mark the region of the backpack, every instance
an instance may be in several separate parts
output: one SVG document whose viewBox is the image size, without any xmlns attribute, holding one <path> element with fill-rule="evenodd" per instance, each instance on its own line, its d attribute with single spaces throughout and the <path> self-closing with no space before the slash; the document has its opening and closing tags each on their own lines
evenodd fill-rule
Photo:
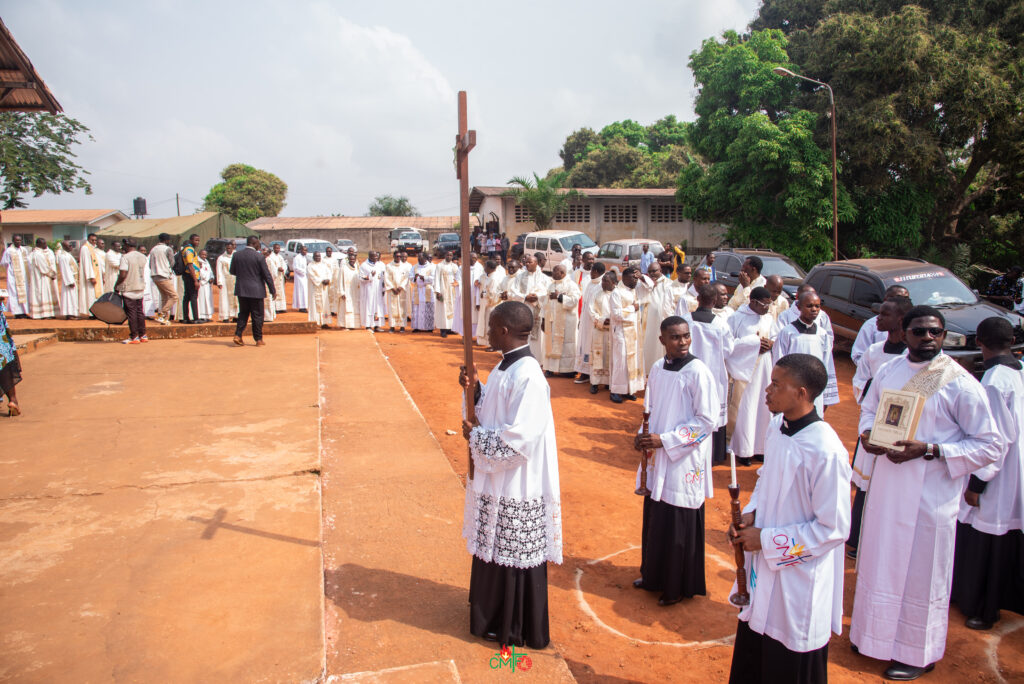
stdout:
<svg viewBox="0 0 1024 684">
<path fill-rule="evenodd" d="M 179 250 L 174 256 L 172 268 L 173 273 L 178 276 L 183 276 L 186 271 L 185 263 L 182 256 L 182 254 Z"/>
</svg>

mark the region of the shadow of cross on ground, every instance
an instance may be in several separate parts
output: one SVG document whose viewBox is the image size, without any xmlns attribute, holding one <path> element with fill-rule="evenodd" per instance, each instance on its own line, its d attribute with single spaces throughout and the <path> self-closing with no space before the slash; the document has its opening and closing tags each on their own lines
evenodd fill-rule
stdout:
<svg viewBox="0 0 1024 684">
<path fill-rule="evenodd" d="M 320 542 L 265 531 L 243 526 L 223 522 L 227 514 L 227 508 L 218 508 L 210 519 L 206 519 L 195 516 L 188 516 L 189 521 L 202 523 L 206 525 L 201 535 L 201 539 L 212 539 L 219 528 L 280 541 L 302 545 L 316 547 L 320 546 Z"/>
</svg>

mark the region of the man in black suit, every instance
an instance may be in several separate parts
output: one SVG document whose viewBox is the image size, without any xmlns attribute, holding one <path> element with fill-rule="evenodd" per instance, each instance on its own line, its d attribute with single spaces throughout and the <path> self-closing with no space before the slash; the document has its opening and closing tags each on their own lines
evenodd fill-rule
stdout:
<svg viewBox="0 0 1024 684">
<path fill-rule="evenodd" d="M 243 346 L 242 335 L 246 327 L 250 314 L 252 319 L 253 336 L 256 346 L 266 346 L 261 337 L 264 317 L 264 301 L 268 290 L 272 299 L 276 294 L 275 286 L 264 257 L 257 249 L 260 245 L 258 236 L 249 236 L 245 248 L 233 254 L 229 272 L 236 277 L 234 293 L 239 301 L 238 317 L 234 339 L 234 345 Z"/>
</svg>

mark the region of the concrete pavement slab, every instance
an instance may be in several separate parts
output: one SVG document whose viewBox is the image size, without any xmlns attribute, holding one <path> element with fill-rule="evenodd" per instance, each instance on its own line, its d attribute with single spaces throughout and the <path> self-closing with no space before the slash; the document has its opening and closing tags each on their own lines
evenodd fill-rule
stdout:
<svg viewBox="0 0 1024 684">
<path fill-rule="evenodd" d="M 88 682 L 113 681 L 208 682 L 315 681 L 323 675 L 323 574 L 320 540 L 319 438 L 316 337 L 275 338 L 266 348 L 235 348 L 204 340 L 171 341 L 132 346 L 61 343 L 27 356 L 18 396 L 26 415 L 0 422 L 4 442 L 0 466 L 0 680 Z"/>
</svg>

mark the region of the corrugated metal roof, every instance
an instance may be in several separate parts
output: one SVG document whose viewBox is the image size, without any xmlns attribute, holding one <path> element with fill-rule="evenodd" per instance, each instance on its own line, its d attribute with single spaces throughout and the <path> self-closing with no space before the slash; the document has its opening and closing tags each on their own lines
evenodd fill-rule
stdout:
<svg viewBox="0 0 1024 684">
<path fill-rule="evenodd" d="M 13 209 L 0 212 L 0 224 L 90 224 L 112 215 L 120 215 L 121 220 L 128 220 L 128 216 L 115 209 L 48 210 Z"/>
<path fill-rule="evenodd" d="M 31 62 L 14 39 L 5 24 L 0 19 L 0 111 L 46 111 L 52 114 L 63 111 L 61 106 L 36 71 Z"/>
<path fill-rule="evenodd" d="M 459 216 L 411 217 L 263 217 L 250 222 L 245 226 L 258 232 L 262 230 L 372 228 L 390 229 L 404 227 L 410 227 L 428 230 L 452 230 L 459 221 Z"/>
<path fill-rule="evenodd" d="M 672 188 L 574 188 L 588 198 L 641 198 L 645 197 L 662 199 L 674 197 L 676 190 Z M 471 212 L 478 212 L 484 198 L 490 196 L 500 196 L 512 188 L 511 186 L 474 186 L 470 192 L 469 207 Z"/>
</svg>

